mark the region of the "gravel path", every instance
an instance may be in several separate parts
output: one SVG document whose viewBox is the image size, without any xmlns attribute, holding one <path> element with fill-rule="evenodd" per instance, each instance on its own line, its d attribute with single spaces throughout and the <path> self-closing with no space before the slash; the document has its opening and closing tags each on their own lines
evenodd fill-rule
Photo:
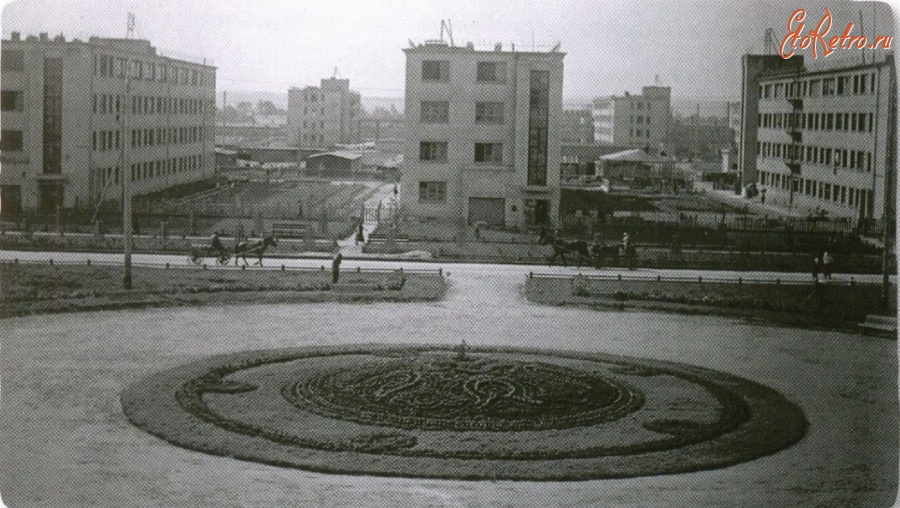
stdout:
<svg viewBox="0 0 900 508">
<path fill-rule="evenodd" d="M 0 320 L 2 392 L 0 424 L 0 491 L 7 506 L 348 506 L 623 506 L 646 507 L 697 506 L 890 506 L 894 500 L 898 475 L 897 342 L 849 334 L 762 326 L 722 318 L 609 312 L 539 306 L 524 301 L 520 287 L 528 268 L 461 265 L 449 267 L 451 284 L 445 301 L 425 304 L 326 304 L 229 306 L 104 312 Z M 461 338 L 474 345 L 505 345 L 605 352 L 681 362 L 724 371 L 774 387 L 803 408 L 810 424 L 809 434 L 795 446 L 771 456 L 716 471 L 629 479 L 562 483 L 445 481 L 324 475 L 216 457 L 174 447 L 127 424 L 117 399 L 123 386 L 150 373 L 211 354 L 261 348 L 370 342 L 395 343 L 458 344 Z"/>
</svg>

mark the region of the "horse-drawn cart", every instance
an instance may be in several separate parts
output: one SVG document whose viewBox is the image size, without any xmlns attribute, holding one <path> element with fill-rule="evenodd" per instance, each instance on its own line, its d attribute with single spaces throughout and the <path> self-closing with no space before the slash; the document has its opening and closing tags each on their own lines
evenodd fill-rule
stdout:
<svg viewBox="0 0 900 508">
<path fill-rule="evenodd" d="M 226 249 L 217 249 L 206 244 L 193 244 L 189 256 L 190 261 L 194 264 L 199 265 L 203 263 L 204 259 L 209 258 L 214 258 L 219 265 L 227 265 L 231 259 L 231 255 Z"/>
</svg>

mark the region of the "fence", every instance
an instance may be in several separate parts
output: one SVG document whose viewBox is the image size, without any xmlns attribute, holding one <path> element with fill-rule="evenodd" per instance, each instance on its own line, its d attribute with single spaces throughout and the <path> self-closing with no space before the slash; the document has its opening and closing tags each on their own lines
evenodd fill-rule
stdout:
<svg viewBox="0 0 900 508">
<path fill-rule="evenodd" d="M 667 276 L 661 275 L 651 276 L 632 274 L 578 274 L 574 276 L 567 274 L 535 273 L 531 271 L 526 277 L 530 279 L 547 279 L 568 280 L 577 277 L 589 280 L 604 281 L 649 282 L 696 283 L 719 284 L 778 285 L 801 285 L 808 286 L 813 282 L 809 279 L 783 278 L 767 279 L 759 279 L 739 277 L 720 277 L 697 276 L 693 277 L 681 276 Z M 880 283 L 865 282 L 857 281 L 852 277 L 848 280 L 832 280 L 826 283 L 830 286 L 864 286 L 881 287 Z"/>
</svg>

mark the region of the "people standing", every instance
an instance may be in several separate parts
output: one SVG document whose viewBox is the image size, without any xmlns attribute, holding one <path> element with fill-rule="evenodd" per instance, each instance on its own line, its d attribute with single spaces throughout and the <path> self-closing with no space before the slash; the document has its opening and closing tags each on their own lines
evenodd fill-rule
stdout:
<svg viewBox="0 0 900 508">
<path fill-rule="evenodd" d="M 334 257 L 332 263 L 332 284 L 337 284 L 339 279 L 340 265 L 342 261 L 342 255 L 339 251 Z"/>
<path fill-rule="evenodd" d="M 826 250 L 823 254 L 822 261 L 823 275 L 825 280 L 831 280 L 832 267 L 833 259 Z"/>
<path fill-rule="evenodd" d="M 818 257 L 816 257 L 813 262 L 812 271 L 812 276 L 815 282 L 818 283 L 819 279 L 820 265 L 820 261 Z"/>
</svg>

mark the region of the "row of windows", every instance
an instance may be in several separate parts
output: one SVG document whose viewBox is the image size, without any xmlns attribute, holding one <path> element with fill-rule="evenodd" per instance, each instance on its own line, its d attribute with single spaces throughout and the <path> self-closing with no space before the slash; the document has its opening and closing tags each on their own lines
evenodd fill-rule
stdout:
<svg viewBox="0 0 900 508">
<path fill-rule="evenodd" d="M 502 164 L 503 160 L 503 143 L 474 143 L 474 153 L 473 162 L 478 163 Z M 439 162 L 443 163 L 448 161 L 448 143 L 436 141 L 420 141 L 419 160 L 427 162 Z"/>
<path fill-rule="evenodd" d="M 308 121 L 304 120 L 302 124 L 303 128 L 309 128 L 314 129 L 318 128 L 320 129 L 324 129 L 324 121 Z"/>
<path fill-rule="evenodd" d="M 759 98 L 794 98 L 845 95 L 862 95 L 875 93 L 876 82 L 874 73 L 865 73 L 849 76 L 841 76 L 829 78 L 822 78 L 767 84 L 759 86 Z"/>
<path fill-rule="evenodd" d="M 24 71 L 24 50 L 3 49 L 0 55 L 0 70 L 7 71 Z"/>
<path fill-rule="evenodd" d="M 442 203 L 446 201 L 447 192 L 446 187 L 446 182 L 436 181 L 419 181 L 419 202 L 428 203 Z"/>
<path fill-rule="evenodd" d="M 145 129 L 137 129 L 131 130 L 131 147 L 138 147 L 192 143 L 211 139 L 211 131 L 204 126 L 190 126 L 188 127 L 180 127 Z M 119 149 L 121 145 L 120 131 L 94 131 L 92 138 L 92 147 L 94 151 L 106 151 Z"/>
<path fill-rule="evenodd" d="M 629 129 L 629 136 L 632 137 L 638 137 L 649 138 L 650 134 L 650 131 L 645 129 Z"/>
<path fill-rule="evenodd" d="M 142 96 L 132 96 L 131 112 L 135 114 L 202 114 L 213 113 L 215 110 L 214 101 L 195 98 L 185 98 Z"/>
<path fill-rule="evenodd" d="M 505 106 L 503 102 L 476 102 L 474 119 L 475 123 L 482 124 L 502 124 L 504 121 L 504 114 Z M 449 123 L 449 102 L 445 101 L 422 101 L 420 107 L 420 122 L 425 123 Z"/>
<path fill-rule="evenodd" d="M 131 175 L 132 181 L 138 181 L 152 179 L 185 172 L 200 169 L 202 165 L 202 155 L 197 155 L 183 156 L 170 159 L 151 161 L 131 165 Z"/>
<path fill-rule="evenodd" d="M 505 83 L 506 79 L 507 71 L 505 62 L 478 62 L 476 68 L 476 82 L 481 83 Z M 421 81 L 450 82 L 450 62 L 446 60 L 426 60 L 422 62 L 421 73 Z"/>
<path fill-rule="evenodd" d="M 167 159 L 131 164 L 131 181 L 148 180 L 195 170 L 202 168 L 203 156 L 198 154 Z M 94 180 L 99 188 L 103 188 L 109 185 L 118 185 L 120 181 L 120 167 L 108 167 L 106 168 L 93 168 Z"/>
<path fill-rule="evenodd" d="M 809 179 L 790 179 L 791 175 L 761 171 L 759 175 L 759 183 L 764 186 L 789 191 L 793 186 L 793 191 L 811 197 L 851 207 L 858 207 L 862 205 L 871 206 L 872 194 L 870 190 L 856 188 Z"/>
<path fill-rule="evenodd" d="M 95 55 L 93 62 L 94 76 L 125 78 L 127 72 L 131 79 L 194 86 L 214 86 L 214 71 L 193 69 L 160 63 L 137 60 L 133 60 L 105 55 Z"/>
<path fill-rule="evenodd" d="M 836 149 L 813 146 L 765 142 L 758 142 L 758 154 L 763 157 L 770 158 L 781 158 L 781 159 L 845 169 L 853 169 L 868 172 L 872 171 L 872 153 L 860 150 Z"/>
<path fill-rule="evenodd" d="M 0 133 L 0 151 L 23 151 L 23 132 L 19 130 L 2 130 Z"/>
<path fill-rule="evenodd" d="M 24 107 L 24 103 L 23 92 L 19 91 L 11 91 L 5 90 L 0 93 L 0 110 L 5 111 L 22 111 Z"/>
<path fill-rule="evenodd" d="M 806 130 L 862 132 L 873 132 L 874 113 L 760 113 L 758 117 L 758 127 L 792 129 L 797 128 Z"/>
<path fill-rule="evenodd" d="M 302 141 L 310 143 L 324 143 L 324 135 L 320 134 L 302 134 Z"/>
</svg>

